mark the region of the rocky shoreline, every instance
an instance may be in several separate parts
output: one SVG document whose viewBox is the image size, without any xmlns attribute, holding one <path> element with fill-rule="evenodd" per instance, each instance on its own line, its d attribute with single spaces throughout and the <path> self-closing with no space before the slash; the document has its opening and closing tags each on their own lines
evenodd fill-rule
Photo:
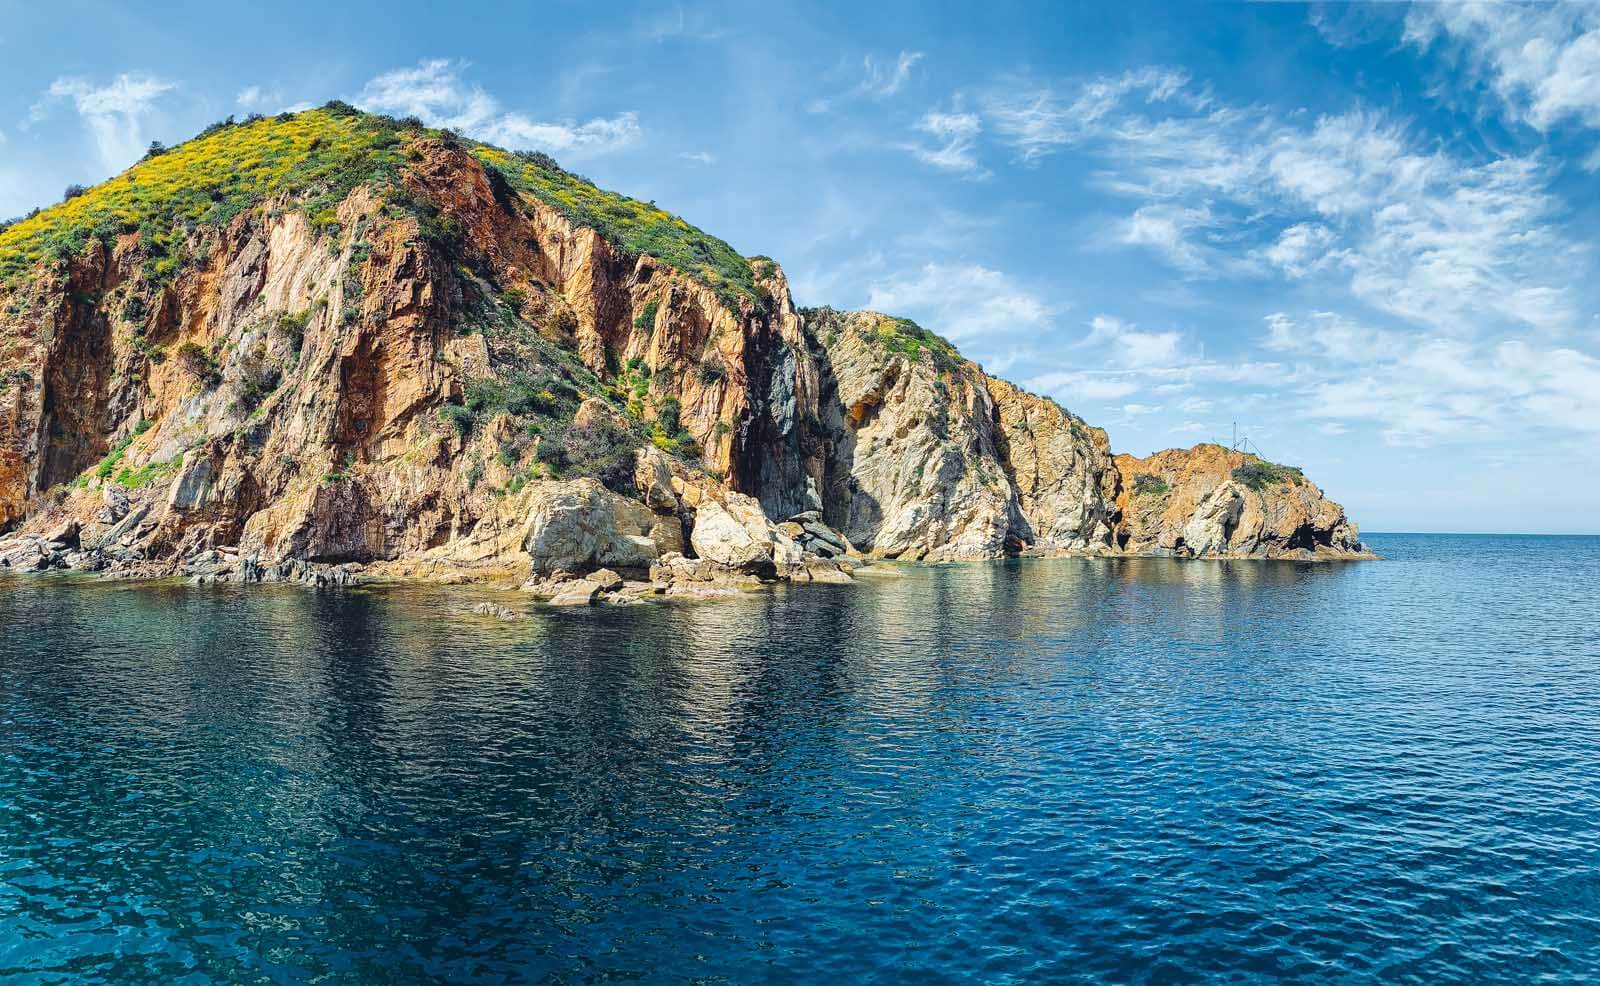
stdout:
<svg viewBox="0 0 1600 986">
<path fill-rule="evenodd" d="M 1211 444 L 1138 458 L 1113 454 L 1108 434 L 1052 401 L 989 375 L 934 332 L 889 314 L 797 308 L 779 264 L 749 257 L 652 205 L 602 191 L 551 163 L 333 106 L 213 131 L 0 235 L 0 395 L 0 570 L 72 569 L 112 577 L 344 585 L 360 579 L 510 580 L 551 601 L 623 601 L 652 595 L 717 596 L 772 582 L 847 582 L 868 559 L 935 561 L 1071 554 L 1324 560 L 1370 558 L 1354 523 L 1299 470 Z M 137 228 L 109 234 L 132 193 L 157 211 L 190 202 L 185 170 L 273 140 L 307 159 L 340 148 L 347 185 L 265 188 L 212 224 L 165 213 Z"/>
</svg>

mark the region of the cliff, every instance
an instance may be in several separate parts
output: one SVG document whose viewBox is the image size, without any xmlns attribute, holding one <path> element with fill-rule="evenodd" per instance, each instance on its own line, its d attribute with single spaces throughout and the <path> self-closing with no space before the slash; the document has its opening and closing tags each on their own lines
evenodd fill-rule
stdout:
<svg viewBox="0 0 1600 986">
<path fill-rule="evenodd" d="M 935 334 L 890 315 L 795 309 L 780 267 L 737 251 L 657 207 L 602 191 L 541 155 L 519 155 L 332 103 L 324 109 L 218 126 L 92 190 L 0 230 L 0 535 L 0 567 L 69 567 L 127 575 L 348 580 L 356 570 L 419 577 L 525 577 L 551 593 L 595 571 L 613 597 L 688 586 L 709 592 L 755 578 L 848 579 L 860 556 L 940 559 L 1068 552 L 1319 558 L 1364 556 L 1354 525 L 1304 477 L 1210 446 L 1137 460 L 1111 456 L 1106 435 L 1050 402 L 988 376 Z"/>
</svg>

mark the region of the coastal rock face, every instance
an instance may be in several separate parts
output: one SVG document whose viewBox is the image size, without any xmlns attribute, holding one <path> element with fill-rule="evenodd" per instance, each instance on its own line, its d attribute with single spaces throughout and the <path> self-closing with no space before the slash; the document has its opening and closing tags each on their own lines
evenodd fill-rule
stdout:
<svg viewBox="0 0 1600 986">
<path fill-rule="evenodd" d="M 1026 527 L 1019 535 L 1021 540 L 1043 551 L 1078 551 L 1098 549 L 1110 545 L 1111 523 L 1107 505 L 1114 499 L 1117 475 L 1113 467 L 1106 431 L 1089 426 L 1050 400 L 1025 392 L 1002 380 L 987 377 L 987 385 L 996 410 L 997 445 Z"/>
<path fill-rule="evenodd" d="M 910 340 L 904 321 L 869 312 L 839 313 L 823 310 L 809 317 L 807 329 L 819 343 L 827 381 L 820 423 L 827 446 L 821 496 L 823 517 L 863 550 L 894 559 L 999 558 L 1006 550 L 1017 520 L 1015 496 L 1002 468 L 996 441 L 996 409 L 980 369 L 961 359 L 940 340 L 931 346 Z"/>
<path fill-rule="evenodd" d="M 422 578 L 527 578 L 542 592 L 604 568 L 631 572 L 620 590 L 608 574 L 584 602 L 661 591 L 713 595 L 774 579 L 849 582 L 859 556 L 933 560 L 1068 552 L 1307 558 L 1362 557 L 1357 529 L 1303 477 L 1243 469 L 1248 458 L 1213 446 L 1113 460 L 1106 435 L 1050 401 L 988 376 L 938 336 L 892 315 L 795 309 L 782 269 L 766 258 L 748 258 L 652 205 L 605 193 L 539 156 L 519 156 L 336 106 L 210 132 L 70 202 L 0 231 L 0 535 L 0 564 L 12 571 L 67 567 L 124 575 L 343 584 L 364 574 Z M 303 156 L 338 153 L 346 184 L 280 185 L 191 214 L 184 169 L 273 140 Z M 123 219 L 129 189 L 168 210 L 137 224 Z"/>
<path fill-rule="evenodd" d="M 1115 458 L 1119 487 L 1115 503 L 1119 519 L 1115 535 L 1118 549 L 1129 554 L 1317 560 L 1374 557 L 1362 545 L 1357 527 L 1345 516 L 1343 508 L 1324 497 L 1320 490 L 1296 469 L 1266 463 L 1256 457 L 1209 443 L 1185 450 L 1167 450 L 1143 459 L 1120 455 Z"/>
</svg>

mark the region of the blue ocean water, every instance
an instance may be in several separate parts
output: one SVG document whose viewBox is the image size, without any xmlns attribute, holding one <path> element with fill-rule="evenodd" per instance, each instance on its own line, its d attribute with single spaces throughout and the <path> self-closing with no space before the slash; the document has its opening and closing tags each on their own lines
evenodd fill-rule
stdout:
<svg viewBox="0 0 1600 986">
<path fill-rule="evenodd" d="M 461 613 L 483 590 L 402 588 L 321 594 L 290 588 L 139 586 L 69 578 L 0 579 L 0 982 L 672 982 L 1573 981 L 1600 977 L 1600 538 L 1375 536 L 1387 562 L 1342 565 L 1066 559 L 925 567 L 847 587 L 804 586 L 722 603 L 551 612 L 504 594 L 531 618 L 506 625 Z"/>
</svg>

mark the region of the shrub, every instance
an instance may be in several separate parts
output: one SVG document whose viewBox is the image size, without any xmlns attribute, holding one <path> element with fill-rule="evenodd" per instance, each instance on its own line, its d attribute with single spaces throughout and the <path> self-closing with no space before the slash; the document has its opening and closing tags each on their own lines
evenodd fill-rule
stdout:
<svg viewBox="0 0 1600 986">
<path fill-rule="evenodd" d="M 703 385 L 709 386 L 726 379 L 728 374 L 726 367 L 720 358 L 714 355 L 703 360 L 699 366 L 698 373 L 700 381 Z"/>
<path fill-rule="evenodd" d="M 681 402 L 675 398 L 669 397 L 660 402 L 657 408 L 657 421 L 661 429 L 668 435 L 673 435 L 681 430 Z"/>
<path fill-rule="evenodd" d="M 512 288 L 502 293 L 501 299 L 505 306 L 517 315 L 521 315 L 526 303 L 526 293 L 520 289 Z"/>
<path fill-rule="evenodd" d="M 216 372 L 217 366 L 210 353 L 203 347 L 190 340 L 181 345 L 177 351 L 176 356 L 179 365 L 184 371 L 201 380 L 209 380 Z"/>
<path fill-rule="evenodd" d="M 236 403 L 239 410 L 246 413 L 255 410 L 278 387 L 282 375 L 279 369 L 267 362 L 264 345 L 237 360 L 239 372 L 239 392 Z"/>
<path fill-rule="evenodd" d="M 961 358 L 955 347 L 942 337 L 922 327 L 910 319 L 894 318 L 877 327 L 871 337 L 888 352 L 906 355 L 915 361 L 925 351 L 930 355 L 936 368 L 942 371 L 953 371 L 959 366 Z"/>
<path fill-rule="evenodd" d="M 147 161 L 151 159 L 162 155 L 167 152 L 167 148 L 159 141 L 152 141 L 149 145 L 143 159 Z"/>
<path fill-rule="evenodd" d="M 286 337 L 290 343 L 293 350 L 298 353 L 302 347 L 304 336 L 311 317 L 311 311 L 307 310 L 296 314 L 285 313 L 280 315 L 274 325 L 274 329 L 277 333 Z"/>
<path fill-rule="evenodd" d="M 1135 495 L 1142 496 L 1160 496 L 1166 494 L 1171 488 L 1169 484 L 1159 476 L 1147 473 L 1141 473 L 1134 476 L 1132 485 Z"/>
<path fill-rule="evenodd" d="M 611 422 L 601 422 L 593 425 L 581 427 L 575 424 L 552 430 L 541 436 L 536 458 L 558 476 L 564 473 L 592 476 L 613 491 L 626 495 L 637 493 L 633 481 L 633 454 L 639 443 L 637 436 Z"/>
<path fill-rule="evenodd" d="M 63 202 L 70 201 L 87 193 L 90 189 L 83 185 L 74 183 L 68 185 L 64 191 L 63 198 Z"/>
<path fill-rule="evenodd" d="M 1270 486 L 1296 484 L 1304 478 L 1299 468 L 1267 462 L 1263 459 L 1250 462 L 1246 462 L 1232 471 L 1232 479 L 1249 488 L 1259 492 Z"/>
<path fill-rule="evenodd" d="M 659 307 L 657 301 L 652 300 L 645 305 L 635 318 L 633 324 L 635 328 L 644 331 L 651 331 L 654 327 Z"/>
<path fill-rule="evenodd" d="M 448 425 L 452 427 L 462 436 L 470 435 L 476 423 L 476 415 L 464 405 L 446 404 L 440 408 L 441 419 Z"/>
</svg>

